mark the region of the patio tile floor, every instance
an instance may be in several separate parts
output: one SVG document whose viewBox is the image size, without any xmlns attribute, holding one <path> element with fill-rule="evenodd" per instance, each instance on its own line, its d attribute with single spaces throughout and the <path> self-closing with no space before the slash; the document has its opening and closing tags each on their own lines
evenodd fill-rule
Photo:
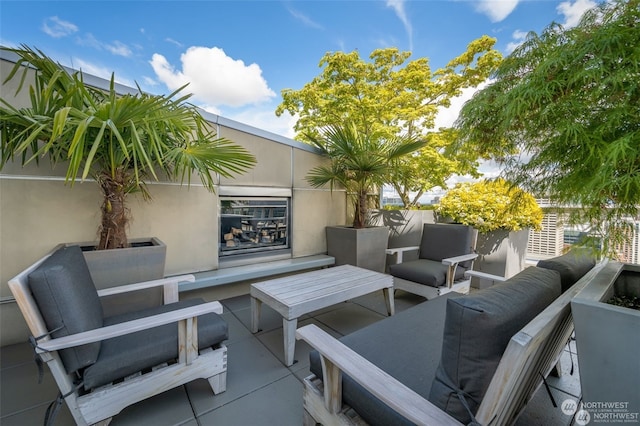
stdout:
<svg viewBox="0 0 640 426">
<path fill-rule="evenodd" d="M 282 319 L 276 312 L 263 304 L 259 333 L 250 333 L 250 297 L 246 295 L 221 301 L 226 311 L 223 315 L 229 324 L 227 391 L 215 396 L 205 380 L 198 380 L 151 398 L 127 408 L 113 419 L 112 426 L 131 425 L 139 426 L 180 425 L 184 426 L 207 425 L 236 426 L 270 425 L 285 426 L 302 424 L 303 415 L 302 398 L 302 379 L 309 374 L 309 346 L 303 342 L 296 342 L 295 362 L 289 369 L 283 363 Z M 57 396 L 57 389 L 51 375 L 46 368 L 43 383 L 37 384 L 37 371 L 29 345 L 25 343 L 0 348 L 0 425 L 5 426 L 28 426 L 42 424 L 47 406 Z M 299 326 L 314 323 L 337 338 L 386 317 L 386 310 L 381 292 L 365 296 L 315 312 L 300 319 Z M 554 408 L 545 388 L 541 388 L 517 422 L 517 426 L 568 425 L 572 423 L 571 416 L 564 415 L 560 408 Z M 548 383 L 558 405 L 568 398 L 577 400 L 580 393 L 578 374 L 569 375 L 572 357 L 577 371 L 576 354 L 567 352 L 563 355 L 562 368 L 565 372 L 560 378 L 550 377 Z M 402 292 L 396 292 L 396 310 L 400 311 L 423 301 L 421 297 Z M 56 425 L 74 425 L 73 419 L 64 404 L 56 419 Z"/>
</svg>

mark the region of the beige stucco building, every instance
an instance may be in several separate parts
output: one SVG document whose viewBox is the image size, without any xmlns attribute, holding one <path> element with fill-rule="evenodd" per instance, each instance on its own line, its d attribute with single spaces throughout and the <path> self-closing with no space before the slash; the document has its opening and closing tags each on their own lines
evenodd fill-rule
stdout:
<svg viewBox="0 0 640 426">
<path fill-rule="evenodd" d="M 243 146 L 257 158 L 257 165 L 250 172 L 232 179 L 218 179 L 217 193 L 209 193 L 196 177 L 190 187 L 167 181 L 154 182 L 148 187 L 154 200 L 147 202 L 136 196 L 130 197 L 131 221 L 129 231 L 130 238 L 155 236 L 167 244 L 165 275 L 215 270 L 227 266 L 277 259 L 295 258 L 326 253 L 325 226 L 346 224 L 346 197 L 344 192 L 311 188 L 304 178 L 309 170 L 326 160 L 311 147 L 293 140 L 215 115 L 202 113 L 217 129 L 219 136 L 227 138 Z M 39 166 L 31 165 L 23 168 L 19 163 L 9 164 L 0 171 L 0 306 L 1 346 L 23 340 L 27 334 L 26 327 L 8 288 L 7 281 L 60 243 L 93 241 L 97 239 L 101 199 L 100 192 L 94 181 L 77 182 L 72 186 L 64 182 L 65 164 L 60 164 L 53 170 L 48 161 L 41 161 Z M 284 202 L 288 208 L 286 244 L 279 249 L 248 257 L 236 256 L 232 262 L 221 256 L 221 200 L 238 198 L 249 199 L 253 197 L 264 199 L 274 198 Z M 1 87 L 1 97 L 13 104 L 26 105 L 28 98 L 25 89 L 15 98 L 15 90 L 18 78 Z M 4 80 L 14 64 L 11 57 L 4 51 L 0 57 L 0 80 Z M 85 75 L 85 81 L 99 87 L 108 87 L 108 81 Z M 221 296 L 210 292 L 206 297 L 214 299 Z M 234 291 L 247 291 L 248 285 Z M 121 87 L 122 92 L 134 89 Z"/>
</svg>

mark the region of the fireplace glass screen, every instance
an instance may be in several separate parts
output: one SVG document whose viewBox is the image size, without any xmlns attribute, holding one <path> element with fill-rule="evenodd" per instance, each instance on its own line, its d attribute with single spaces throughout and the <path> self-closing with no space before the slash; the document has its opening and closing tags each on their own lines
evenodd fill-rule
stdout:
<svg viewBox="0 0 640 426">
<path fill-rule="evenodd" d="M 257 198 L 253 197 L 241 198 L 221 197 L 220 234 L 220 257 L 276 250 L 289 248 L 289 198 Z"/>
</svg>

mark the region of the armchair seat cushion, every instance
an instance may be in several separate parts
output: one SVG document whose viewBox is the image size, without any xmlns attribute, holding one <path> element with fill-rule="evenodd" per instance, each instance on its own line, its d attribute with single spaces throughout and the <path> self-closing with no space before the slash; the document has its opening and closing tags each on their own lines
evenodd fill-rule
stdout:
<svg viewBox="0 0 640 426">
<path fill-rule="evenodd" d="M 440 287 L 445 285 L 448 267 L 441 262 L 427 259 L 418 259 L 389 266 L 389 271 L 392 276 L 414 282 L 434 287 Z M 459 265 L 454 275 L 454 280 L 463 279 L 466 268 Z"/>
<path fill-rule="evenodd" d="M 103 341 L 97 361 L 84 370 L 83 378 L 85 389 L 91 389 L 114 381 L 148 368 L 177 359 L 178 355 L 178 323 L 173 323 Z M 226 322 L 219 314 L 209 313 L 198 317 L 198 343 L 199 349 L 216 346 L 228 338 L 228 327 Z M 106 326 L 204 303 L 203 299 L 190 299 L 175 303 L 105 318 L 104 325 Z"/>
</svg>

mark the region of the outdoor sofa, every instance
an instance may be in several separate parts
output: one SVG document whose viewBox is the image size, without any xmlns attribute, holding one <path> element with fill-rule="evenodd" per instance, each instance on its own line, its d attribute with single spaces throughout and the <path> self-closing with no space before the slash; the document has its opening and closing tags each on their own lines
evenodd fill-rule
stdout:
<svg viewBox="0 0 640 426">
<path fill-rule="evenodd" d="M 310 376 L 305 379 L 304 398 L 305 424 L 377 424 L 381 425 L 420 424 L 460 424 L 505 425 L 512 424 L 545 378 L 555 366 L 573 330 L 569 301 L 602 266 L 604 262 L 596 264 L 592 257 L 570 253 L 541 262 L 535 267 L 529 267 L 506 281 L 468 295 L 449 293 L 425 302 L 336 340 L 313 324 L 297 330 L 297 338 L 306 340 L 315 350 L 310 353 Z"/>
</svg>

